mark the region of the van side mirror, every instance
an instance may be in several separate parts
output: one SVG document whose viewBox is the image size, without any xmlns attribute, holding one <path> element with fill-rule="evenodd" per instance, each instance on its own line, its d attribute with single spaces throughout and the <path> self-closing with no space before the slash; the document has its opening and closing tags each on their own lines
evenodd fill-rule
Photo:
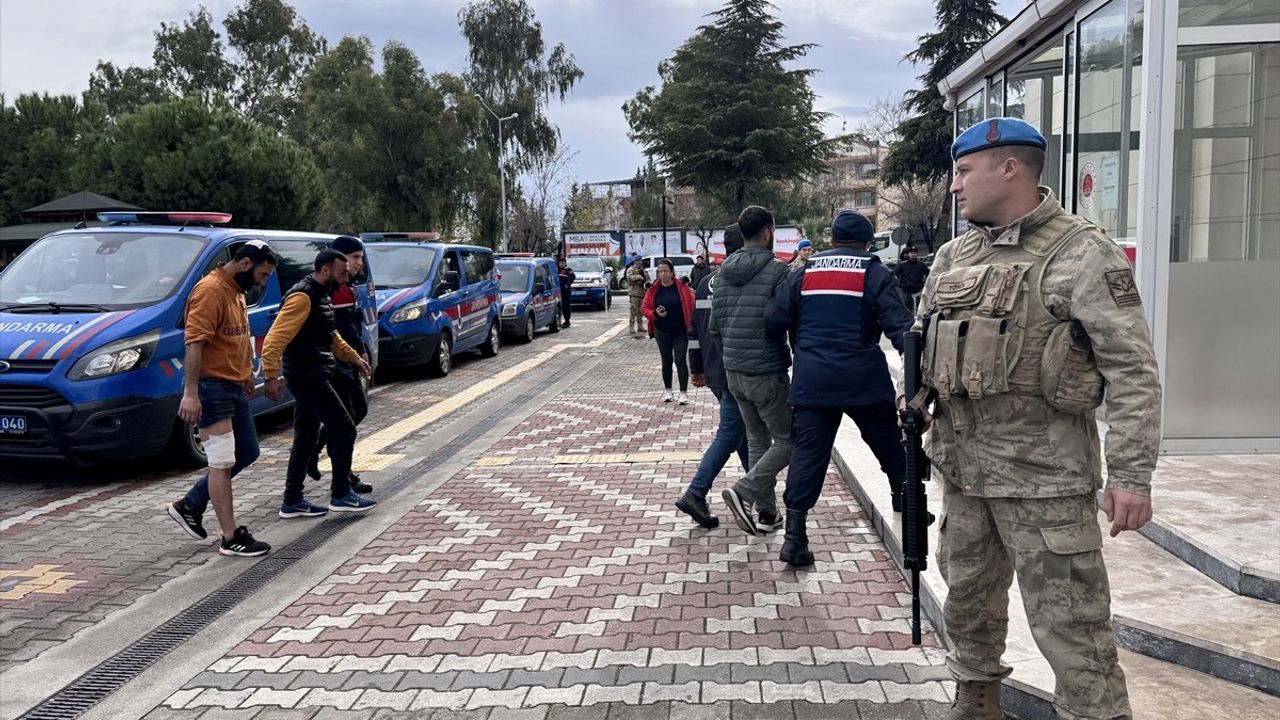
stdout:
<svg viewBox="0 0 1280 720">
<path fill-rule="evenodd" d="M 540 294 L 546 291 L 546 285 L 540 281 L 535 284 L 533 290 L 535 294 Z"/>
<path fill-rule="evenodd" d="M 460 277 L 457 271 L 442 270 L 441 273 L 441 279 L 434 292 L 436 297 L 440 297 L 446 295 L 459 289 L 460 285 Z"/>
</svg>

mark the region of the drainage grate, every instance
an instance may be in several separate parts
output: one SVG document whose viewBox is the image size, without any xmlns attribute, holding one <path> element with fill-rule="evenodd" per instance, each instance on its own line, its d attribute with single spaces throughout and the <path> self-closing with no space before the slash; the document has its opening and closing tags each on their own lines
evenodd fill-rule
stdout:
<svg viewBox="0 0 1280 720">
<path fill-rule="evenodd" d="M 68 720 L 78 717 L 133 679 L 258 590 L 314 551 L 357 518 L 351 515 L 342 515 L 317 526 L 286 546 L 275 551 L 217 590 L 87 672 L 21 716 L 18 720 Z M 501 412 L 501 407 L 474 424 L 448 445 L 439 449 L 399 474 L 385 485 L 384 494 L 389 497 L 399 493 L 417 478 L 422 470 L 444 464 L 465 447 L 488 431 L 491 423 L 483 421 Z M 570 363 L 511 401 L 510 406 L 521 407 L 548 387 L 552 387 L 574 368 Z"/>
</svg>

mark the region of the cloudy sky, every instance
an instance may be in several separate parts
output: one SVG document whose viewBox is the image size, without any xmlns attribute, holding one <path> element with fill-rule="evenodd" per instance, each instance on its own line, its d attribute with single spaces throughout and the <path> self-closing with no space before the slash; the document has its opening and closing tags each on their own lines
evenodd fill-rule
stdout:
<svg viewBox="0 0 1280 720">
<path fill-rule="evenodd" d="M 723 3 L 719 0 L 530 0 L 541 22 L 548 47 L 563 41 L 586 74 L 566 103 L 554 105 L 549 113 L 576 156 L 575 175 L 582 181 L 628 178 L 643 161 L 641 150 L 627 139 L 627 125 L 620 106 L 638 90 L 657 81 L 656 67 Z M 180 22 L 200 3 L 189 0 L 3 0 L 0 4 L 0 90 L 8 99 L 22 92 L 81 93 L 98 60 L 149 65 L 154 32 L 162 21 Z M 788 43 L 817 43 L 804 65 L 820 70 L 811 83 L 818 97 L 817 108 L 835 114 L 828 132 L 839 132 L 843 118 L 851 129 L 875 98 L 914 88 L 920 70 L 899 61 L 915 44 L 915 37 L 933 26 L 934 0 L 775 0 Z M 429 71 L 462 72 L 467 51 L 456 20 L 463 0 L 293 0 L 293 5 L 312 27 L 333 42 L 345 35 L 368 35 L 377 47 L 391 38 L 405 43 L 415 51 Z M 204 4 L 218 23 L 240 0 L 205 0 Z M 1004 15 L 1013 16 L 1026 0 L 997 0 Z"/>
</svg>

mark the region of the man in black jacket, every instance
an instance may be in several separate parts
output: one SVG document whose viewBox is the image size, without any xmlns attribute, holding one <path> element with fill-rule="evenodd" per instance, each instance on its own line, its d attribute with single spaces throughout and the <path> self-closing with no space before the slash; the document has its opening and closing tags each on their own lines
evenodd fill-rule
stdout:
<svg viewBox="0 0 1280 720">
<path fill-rule="evenodd" d="M 332 384 L 338 359 L 353 364 L 366 377 L 370 371 L 369 365 L 338 335 L 332 304 L 332 292 L 349 278 L 346 256 L 327 247 L 319 252 L 314 262 L 314 272 L 302 279 L 286 293 L 279 313 L 264 341 L 261 364 L 266 383 L 264 393 L 274 401 L 283 397 L 282 373 L 294 398 L 294 438 L 287 469 L 284 499 L 279 514 L 283 518 L 319 517 L 329 512 L 365 512 L 376 506 L 376 502 L 351 491 L 349 474 L 356 435 L 355 425 Z M 326 507 L 312 504 L 303 497 L 303 473 L 315 449 L 321 422 L 327 428 L 330 455 L 333 463 L 330 505 Z"/>
<path fill-rule="evenodd" d="M 715 479 L 736 450 L 745 471 L 749 471 L 748 450 L 745 425 L 737 401 L 728 389 L 728 384 L 721 360 L 721 350 L 718 339 L 710 332 L 709 322 L 716 275 L 712 273 L 703 278 L 696 288 L 695 307 L 692 318 L 693 334 L 689 344 L 689 363 L 692 383 L 698 387 L 708 387 L 719 404 L 719 423 L 714 438 L 708 447 L 688 488 L 675 506 L 705 528 L 718 527 L 719 519 L 710 513 L 706 499 Z M 744 240 L 738 224 L 726 228 L 724 242 L 726 257 L 743 248 Z M 768 495 L 760 508 L 776 517 L 776 509 L 771 502 L 774 496 Z"/>
<path fill-rule="evenodd" d="M 558 275 L 560 284 L 561 298 L 561 309 L 564 322 L 563 327 L 569 327 L 571 315 L 572 285 L 576 279 L 576 275 L 572 269 L 568 267 L 567 260 L 563 257 L 558 258 Z"/>
<path fill-rule="evenodd" d="M 334 291 L 332 303 L 338 333 L 347 344 L 368 364 L 369 358 L 363 332 L 364 318 L 354 280 L 363 270 L 364 248 L 362 241 L 352 236 L 340 236 L 331 243 L 331 248 L 347 256 L 349 279 Z M 354 424 L 358 426 L 368 413 L 368 403 L 363 380 L 356 365 L 338 360 L 331 384 L 346 408 Z M 322 426 L 316 448 L 307 470 L 307 475 L 316 480 L 322 479 L 318 466 L 319 457 L 327 442 L 327 432 Z M 367 494 L 373 491 L 373 486 L 364 482 L 355 472 L 349 474 L 352 492 Z"/>
<path fill-rule="evenodd" d="M 787 510 L 785 540 L 779 558 L 791 565 L 804 566 L 814 562 L 807 543 L 806 514 L 815 506 L 824 482 L 837 430 L 844 414 L 853 419 L 888 477 L 893 493 L 895 510 L 900 510 L 900 493 L 905 473 L 905 456 L 900 440 L 894 389 L 880 341 L 883 331 L 900 351 L 904 332 L 912 327 L 913 315 L 901 304 L 893 278 L 876 256 L 865 252 L 875 233 L 869 221 L 855 210 L 842 210 L 832 222 L 832 250 L 812 256 L 805 266 L 791 272 L 784 287 L 766 309 L 766 322 L 770 330 L 791 332 L 795 353 L 795 371 L 788 398 L 793 412 L 792 436 L 793 448 L 784 497 Z"/>
<path fill-rule="evenodd" d="M 915 311 L 919 296 L 923 289 L 930 270 L 919 258 L 918 252 L 914 245 L 908 245 L 905 250 L 903 258 L 894 269 L 894 273 L 904 304 L 908 304 L 910 310 Z"/>
</svg>

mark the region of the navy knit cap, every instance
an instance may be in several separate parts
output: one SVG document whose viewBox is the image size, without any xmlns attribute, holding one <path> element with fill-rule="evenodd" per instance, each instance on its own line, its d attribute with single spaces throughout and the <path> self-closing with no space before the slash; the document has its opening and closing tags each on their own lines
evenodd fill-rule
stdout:
<svg viewBox="0 0 1280 720">
<path fill-rule="evenodd" d="M 874 240 L 874 229 L 869 220 L 863 215 L 855 210 L 845 209 L 838 212 L 832 223 L 832 236 L 834 241 L 870 243 Z"/>
<path fill-rule="evenodd" d="M 951 154 L 953 161 L 972 153 L 996 147 L 1020 145 L 1034 147 L 1044 151 L 1047 147 L 1046 140 L 1036 128 L 1021 119 L 1016 118 L 998 117 L 982 121 L 967 129 L 956 138 L 952 145 Z"/>
<path fill-rule="evenodd" d="M 356 252 L 364 252 L 364 246 L 360 239 L 350 236 L 339 236 L 331 243 L 331 248 L 344 254 Z"/>
</svg>

